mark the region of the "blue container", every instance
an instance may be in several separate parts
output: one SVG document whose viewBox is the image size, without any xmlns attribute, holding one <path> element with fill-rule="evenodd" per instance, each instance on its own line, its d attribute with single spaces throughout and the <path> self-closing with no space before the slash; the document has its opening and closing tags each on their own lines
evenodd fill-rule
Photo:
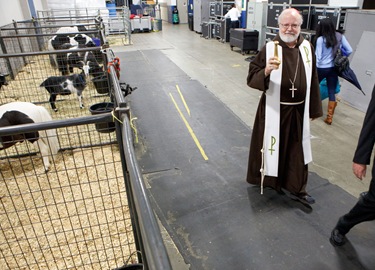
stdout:
<svg viewBox="0 0 375 270">
<path fill-rule="evenodd" d="M 106 6 L 109 11 L 109 16 L 114 17 L 116 16 L 116 4 L 114 3 L 106 3 Z"/>
<path fill-rule="evenodd" d="M 92 39 L 95 44 L 95 46 L 100 47 L 101 46 L 101 42 L 99 38 L 94 38 L 96 37 L 92 38 Z"/>
</svg>

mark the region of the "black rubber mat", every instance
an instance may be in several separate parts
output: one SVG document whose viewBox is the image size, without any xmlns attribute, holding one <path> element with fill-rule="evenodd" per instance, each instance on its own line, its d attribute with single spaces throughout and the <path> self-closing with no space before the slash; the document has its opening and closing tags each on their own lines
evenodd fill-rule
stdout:
<svg viewBox="0 0 375 270">
<path fill-rule="evenodd" d="M 315 174 L 310 173 L 308 191 L 318 201 L 310 208 L 268 189 L 261 196 L 260 189 L 246 183 L 245 179 L 251 131 L 221 102 L 197 81 L 192 80 L 161 52 L 156 50 L 120 53 L 122 71 L 121 78 L 138 89 L 130 95 L 130 105 L 137 129 L 139 141 L 136 147 L 140 164 L 146 180 L 149 184 L 150 197 L 156 213 L 172 238 L 186 262 L 191 265 L 191 269 L 240 269 L 375 269 L 374 243 L 375 235 L 374 223 L 366 223 L 358 225 L 348 234 L 349 241 L 344 247 L 334 248 L 328 241 L 329 235 L 339 216 L 345 213 L 354 205 L 356 198 Z"/>
</svg>

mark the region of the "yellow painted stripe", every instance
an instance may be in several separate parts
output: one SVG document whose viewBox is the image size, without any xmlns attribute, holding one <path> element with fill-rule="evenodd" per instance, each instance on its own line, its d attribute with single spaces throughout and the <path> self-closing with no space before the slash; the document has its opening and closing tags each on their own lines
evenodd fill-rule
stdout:
<svg viewBox="0 0 375 270">
<path fill-rule="evenodd" d="M 185 107 L 190 117 L 190 110 L 186 102 L 185 101 L 185 100 L 182 94 L 178 85 L 176 85 L 176 87 L 179 93 Z"/>
<path fill-rule="evenodd" d="M 182 113 L 174 99 L 171 93 L 169 93 L 170 96 L 176 108 L 185 124 L 189 132 L 198 148 L 201 154 L 204 159 L 204 160 L 208 160 L 208 158 L 204 151 L 195 134 L 193 130 L 190 126 L 188 122 Z"/>
</svg>

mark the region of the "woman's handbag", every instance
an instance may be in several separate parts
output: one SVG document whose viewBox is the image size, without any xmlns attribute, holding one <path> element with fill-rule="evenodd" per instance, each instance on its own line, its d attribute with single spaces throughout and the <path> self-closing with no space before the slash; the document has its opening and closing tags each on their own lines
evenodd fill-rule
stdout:
<svg viewBox="0 0 375 270">
<path fill-rule="evenodd" d="M 338 74 L 340 74 L 349 67 L 349 62 L 348 55 L 347 55 L 343 52 L 342 43 L 341 44 L 342 38 L 342 34 L 337 32 L 336 31 L 336 35 L 337 43 L 332 51 L 335 52 L 334 66 Z"/>
<path fill-rule="evenodd" d="M 327 82 L 325 78 L 320 82 L 320 92 L 321 100 L 323 100 L 327 98 L 328 98 L 328 91 Z M 339 80 L 338 82 L 335 90 L 335 94 L 337 94 L 339 93 L 341 88 L 340 85 Z"/>
<path fill-rule="evenodd" d="M 339 75 L 342 71 L 346 70 L 349 66 L 349 61 L 348 57 L 344 55 L 341 49 L 342 48 L 338 48 L 334 61 L 335 68 Z"/>
</svg>

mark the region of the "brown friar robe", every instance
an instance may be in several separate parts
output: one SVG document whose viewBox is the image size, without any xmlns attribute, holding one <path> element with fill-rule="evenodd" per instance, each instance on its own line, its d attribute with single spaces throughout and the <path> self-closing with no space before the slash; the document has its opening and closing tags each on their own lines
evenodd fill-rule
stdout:
<svg viewBox="0 0 375 270">
<path fill-rule="evenodd" d="M 303 123 L 304 107 L 305 105 L 303 101 L 300 105 L 284 105 L 280 104 L 280 127 L 279 150 L 279 164 L 277 177 L 265 176 L 263 186 L 271 187 L 279 191 L 283 188 L 296 195 L 303 195 L 307 194 L 305 190 L 308 176 L 308 166 L 304 164 L 304 159 L 302 141 Z M 249 87 L 263 91 L 259 104 L 253 128 L 250 147 L 247 178 L 248 183 L 257 185 L 261 185 L 261 173 L 262 155 L 261 151 L 263 143 L 263 139 L 265 122 L 265 110 L 266 92 L 269 86 L 269 76 L 265 77 L 264 70 L 267 62 L 266 55 L 266 47 L 265 45 L 250 64 L 247 82 Z M 277 35 L 274 40 L 279 41 L 279 45 L 282 46 L 282 56 L 283 66 L 281 84 L 280 102 L 296 103 L 305 100 L 307 86 L 306 81 L 305 69 L 300 54 L 295 84 L 294 98 L 292 98 L 291 84 L 290 80 L 294 80 L 297 64 L 297 57 L 300 52 L 299 47 L 304 39 L 300 34 L 297 44 L 294 48 L 289 48 Z M 314 50 L 312 47 L 312 77 L 310 93 L 309 118 L 313 119 L 322 116 L 322 107 L 320 95 L 319 83 L 316 68 L 316 60 Z"/>
</svg>

